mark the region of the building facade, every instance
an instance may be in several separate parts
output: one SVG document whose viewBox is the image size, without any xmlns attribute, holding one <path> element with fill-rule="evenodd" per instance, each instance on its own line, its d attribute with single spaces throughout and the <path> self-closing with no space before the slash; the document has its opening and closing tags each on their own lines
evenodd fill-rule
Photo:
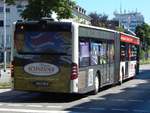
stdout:
<svg viewBox="0 0 150 113">
<path fill-rule="evenodd" d="M 83 8 L 77 5 L 72 9 L 73 17 L 74 15 L 73 20 L 76 22 L 80 22 L 78 23 L 86 24 L 90 25 L 91 23 L 91 17 L 87 16 L 86 14 L 86 10 Z"/>
<path fill-rule="evenodd" d="M 120 13 L 114 12 L 115 18 L 114 19 L 120 22 L 119 23 L 119 24 L 132 31 L 133 32 L 135 32 L 136 27 L 139 25 L 143 24 L 144 23 L 144 19 L 143 15 L 139 12 L 124 13 Z"/>
<path fill-rule="evenodd" d="M 11 45 L 13 34 L 13 23 L 17 21 L 21 21 L 23 20 L 20 15 L 20 14 L 24 9 L 27 4 L 27 0 L 20 0 L 22 1 L 18 1 L 17 0 L 16 5 L 6 5 L 6 47 L 8 51 L 7 52 L 7 61 L 9 64 L 10 60 L 10 56 L 11 52 L 10 54 Z M 0 63 L 3 62 L 3 50 L 4 44 L 3 46 L 4 42 L 4 6 L 3 1 L 0 1 Z"/>
<path fill-rule="evenodd" d="M 63 19 L 60 21 L 70 21 L 79 23 L 84 24 L 91 25 L 91 17 L 87 15 L 86 14 L 86 10 L 80 6 L 79 5 L 75 5 L 77 6 L 72 7 L 72 13 L 73 17 L 68 19 Z M 58 17 L 56 16 L 55 16 L 53 17 Z"/>
<path fill-rule="evenodd" d="M 7 46 L 10 47 L 10 46 L 9 42 L 11 41 L 12 33 L 12 28 L 13 22 L 19 21 L 23 20 L 20 15 L 20 14 L 24 9 L 27 3 L 26 0 L 24 0 L 16 2 L 16 5 L 7 5 L 6 8 L 6 31 L 7 37 L 6 35 Z M 3 29 L 4 25 L 4 15 L 3 8 L 4 10 L 3 3 L 1 0 L 0 5 L 0 42 L 3 42 L 3 30 L 4 28 Z M 3 44 L 4 43 L 0 43 L 0 48 Z"/>
</svg>

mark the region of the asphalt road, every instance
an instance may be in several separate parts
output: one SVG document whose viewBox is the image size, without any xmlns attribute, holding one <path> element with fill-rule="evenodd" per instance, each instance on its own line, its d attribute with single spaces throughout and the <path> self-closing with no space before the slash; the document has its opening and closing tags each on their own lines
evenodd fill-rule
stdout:
<svg viewBox="0 0 150 113">
<path fill-rule="evenodd" d="M 14 91 L 10 89 L 1 89 L 0 92 L 0 113 L 83 113 L 81 112 L 88 113 L 150 113 L 150 65 L 142 65 L 144 66 L 140 66 L 140 74 L 136 76 L 136 78 L 125 82 L 121 85 L 119 85 L 112 87 L 106 88 L 96 95 L 89 95 L 57 94 L 48 94 L 34 93 L 24 92 Z"/>
</svg>

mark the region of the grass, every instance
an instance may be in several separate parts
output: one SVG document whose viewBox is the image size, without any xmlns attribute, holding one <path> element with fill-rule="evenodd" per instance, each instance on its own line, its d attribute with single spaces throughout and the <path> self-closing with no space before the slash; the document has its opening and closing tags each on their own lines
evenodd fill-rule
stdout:
<svg viewBox="0 0 150 113">
<path fill-rule="evenodd" d="M 0 89 L 5 89 L 14 87 L 13 86 L 13 85 L 10 81 L 9 83 L 0 83 Z"/>
<path fill-rule="evenodd" d="M 150 64 L 150 58 L 146 59 L 141 59 L 140 62 L 141 66 L 143 64 Z"/>
</svg>

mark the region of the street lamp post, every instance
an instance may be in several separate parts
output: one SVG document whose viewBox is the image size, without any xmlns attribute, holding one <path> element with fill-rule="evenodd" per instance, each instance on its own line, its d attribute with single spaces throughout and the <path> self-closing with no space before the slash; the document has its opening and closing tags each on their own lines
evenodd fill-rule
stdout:
<svg viewBox="0 0 150 113">
<path fill-rule="evenodd" d="M 3 41 L 3 45 L 4 59 L 4 71 L 6 71 L 6 62 L 7 64 L 6 59 L 7 55 L 6 50 L 6 2 L 5 4 L 6 0 L 4 0 L 4 6 L 3 10 L 4 16 L 4 30 Z"/>
</svg>

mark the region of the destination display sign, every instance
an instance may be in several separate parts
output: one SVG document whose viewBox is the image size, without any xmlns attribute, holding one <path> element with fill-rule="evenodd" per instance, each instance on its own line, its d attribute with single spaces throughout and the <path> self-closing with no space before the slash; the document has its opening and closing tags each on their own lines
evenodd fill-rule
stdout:
<svg viewBox="0 0 150 113">
<path fill-rule="evenodd" d="M 126 35 L 122 34 L 121 35 L 120 37 L 122 42 L 133 43 L 131 44 L 139 45 L 140 44 L 140 40 L 138 38 Z"/>
</svg>

